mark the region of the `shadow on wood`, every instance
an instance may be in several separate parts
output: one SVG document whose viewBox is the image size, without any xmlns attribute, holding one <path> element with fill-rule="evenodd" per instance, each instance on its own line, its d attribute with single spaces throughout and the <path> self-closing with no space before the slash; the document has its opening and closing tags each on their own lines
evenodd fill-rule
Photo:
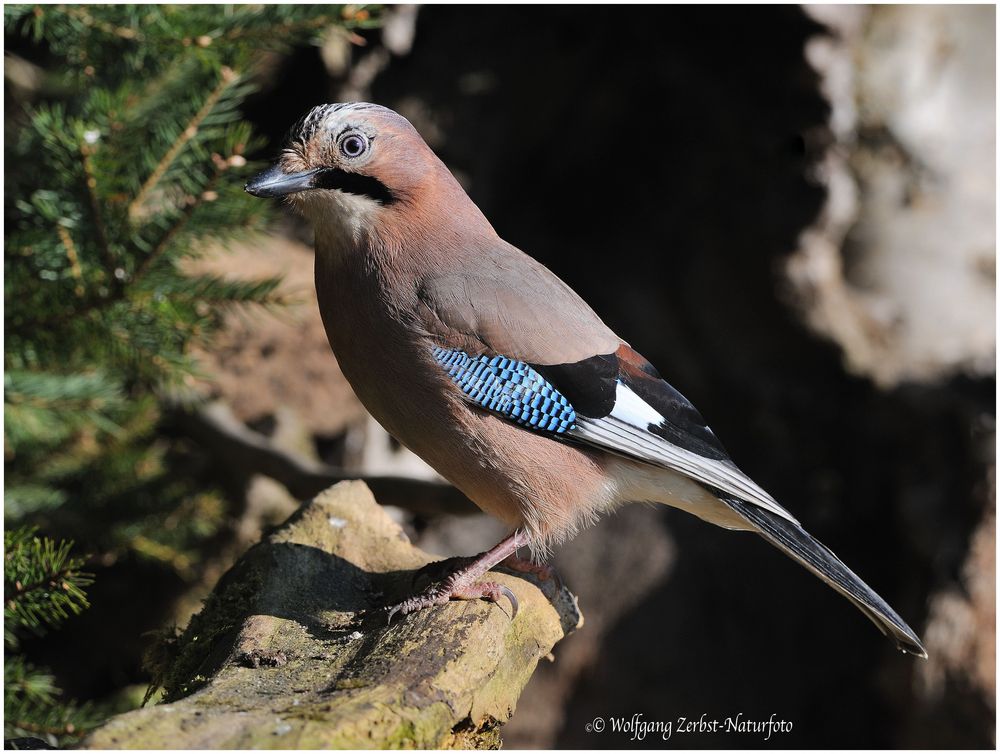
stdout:
<svg viewBox="0 0 1000 754">
<path fill-rule="evenodd" d="M 490 574 L 516 592 L 521 608 L 513 622 L 507 603 L 454 602 L 387 623 L 382 609 L 421 586 L 417 571 L 434 559 L 413 546 L 360 482 L 342 482 L 320 494 L 247 554 L 225 576 L 173 647 L 162 678 L 166 702 L 115 717 L 85 740 L 84 748 L 493 748 L 500 745 L 499 726 L 511 716 L 519 696 L 537 664 L 564 635 L 583 623 L 571 594 L 549 582 L 537 584 L 507 573 Z"/>
</svg>

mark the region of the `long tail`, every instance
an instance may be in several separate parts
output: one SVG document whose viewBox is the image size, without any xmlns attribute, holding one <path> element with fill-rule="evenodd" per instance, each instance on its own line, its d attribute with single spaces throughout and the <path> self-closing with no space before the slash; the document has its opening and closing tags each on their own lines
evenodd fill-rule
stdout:
<svg viewBox="0 0 1000 754">
<path fill-rule="evenodd" d="M 844 564 L 835 554 L 799 526 L 792 522 L 758 506 L 730 496 L 720 496 L 721 500 L 753 524 L 766 540 L 796 560 L 852 602 L 885 634 L 892 637 L 901 651 L 925 658 L 927 654 L 919 638 L 914 632 L 886 602 Z"/>
</svg>

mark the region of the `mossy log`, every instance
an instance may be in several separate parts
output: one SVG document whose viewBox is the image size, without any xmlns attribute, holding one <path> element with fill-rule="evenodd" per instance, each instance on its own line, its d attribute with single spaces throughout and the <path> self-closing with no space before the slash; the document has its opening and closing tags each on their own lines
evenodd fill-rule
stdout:
<svg viewBox="0 0 1000 754">
<path fill-rule="evenodd" d="M 161 680 L 165 690 L 164 702 L 115 717 L 87 738 L 83 748 L 494 748 L 500 745 L 499 726 L 511 716 L 521 692 L 541 658 L 548 656 L 555 643 L 582 622 L 574 597 L 551 581 L 539 582 L 507 573 L 490 574 L 515 592 L 521 608 L 512 622 L 508 603 L 453 602 L 388 622 L 383 609 L 441 574 L 431 556 L 415 548 L 361 482 L 342 482 L 320 494 L 247 554 L 229 571 L 174 645 Z"/>
</svg>

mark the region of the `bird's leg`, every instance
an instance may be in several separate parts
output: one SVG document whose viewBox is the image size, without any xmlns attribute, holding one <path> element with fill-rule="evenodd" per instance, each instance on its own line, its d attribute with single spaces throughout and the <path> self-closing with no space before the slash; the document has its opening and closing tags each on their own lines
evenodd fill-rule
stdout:
<svg viewBox="0 0 1000 754">
<path fill-rule="evenodd" d="M 541 564 L 519 557 L 515 552 L 510 555 L 499 564 L 510 570 L 534 576 L 543 581 L 553 581 L 559 586 L 560 580 L 554 568 L 547 564 Z"/>
<path fill-rule="evenodd" d="M 505 596 L 510 600 L 512 607 L 512 619 L 516 616 L 518 605 L 517 598 L 509 588 L 493 582 L 478 582 L 478 579 L 499 563 L 515 553 L 517 549 L 528 543 L 528 536 L 522 531 L 516 530 L 491 549 L 481 554 L 462 566 L 441 582 L 432 585 L 425 590 L 388 609 L 388 621 L 397 613 L 405 615 L 430 606 L 446 604 L 451 599 L 471 600 L 483 598 L 495 603 Z"/>
</svg>

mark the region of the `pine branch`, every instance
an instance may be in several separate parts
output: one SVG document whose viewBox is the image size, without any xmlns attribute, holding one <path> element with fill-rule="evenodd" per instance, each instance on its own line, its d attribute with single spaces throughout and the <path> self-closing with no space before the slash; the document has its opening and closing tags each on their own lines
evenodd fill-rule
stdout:
<svg viewBox="0 0 1000 754">
<path fill-rule="evenodd" d="M 293 298 L 283 293 L 276 292 L 282 281 L 281 277 L 273 277 L 251 280 L 232 279 L 216 275 L 195 275 L 185 278 L 183 287 L 175 291 L 172 295 L 186 298 L 197 304 L 227 307 L 234 305 L 251 303 L 266 306 L 283 306 L 293 302 Z"/>
<path fill-rule="evenodd" d="M 87 731 L 81 731 L 72 723 L 66 723 L 57 727 L 48 725 L 37 724 L 27 720 L 18 720 L 5 720 L 5 725 L 25 732 L 56 736 L 77 735 L 81 736 Z"/>
<path fill-rule="evenodd" d="M 27 701 L 39 704 L 48 704 L 53 702 L 58 693 L 54 678 L 51 674 L 39 670 L 19 656 L 12 656 L 5 662 L 4 671 L 4 684 L 6 693 L 15 695 Z"/>
<path fill-rule="evenodd" d="M 6 657 L 4 668 L 4 726 L 5 738 L 28 734 L 44 735 L 50 744 L 69 743 L 80 738 L 97 725 L 104 717 L 96 708 L 89 704 L 80 705 L 62 700 L 60 689 L 56 686 L 54 677 L 48 669 L 36 667 L 18 655 Z"/>
<path fill-rule="evenodd" d="M 45 738 L 49 744 L 56 746 L 62 745 L 69 747 L 99 725 L 106 715 L 102 714 L 91 704 L 78 705 L 72 702 L 64 702 L 57 698 L 45 702 L 23 699 L 17 693 L 9 695 L 16 698 L 5 698 L 4 707 L 4 727 L 5 739 L 28 734 L 34 734 Z"/>
<path fill-rule="evenodd" d="M 66 579 L 73 577 L 76 571 L 72 566 L 67 566 L 48 573 L 35 583 L 24 585 L 18 581 L 14 581 L 14 592 L 8 599 L 8 604 L 12 609 L 16 609 L 10 603 L 15 603 L 27 597 L 33 592 L 45 588 L 69 590 L 69 585 Z"/>
<path fill-rule="evenodd" d="M 214 488 L 214 476 L 186 439 L 162 433 L 164 386 L 194 373 L 189 347 L 216 334 L 228 308 L 249 303 L 281 305 L 276 279 L 236 281 L 186 274 L 180 260 L 210 245 L 223 245 L 264 224 L 270 211 L 242 193 L 242 175 L 254 169 L 244 158 L 263 147 L 239 111 L 255 84 L 249 76 L 264 50 L 282 50 L 317 38 L 331 28 L 365 29 L 375 25 L 375 9 L 284 5 L 186 6 L 93 5 L 5 6 L 5 30 L 44 51 L 50 85 L 37 90 L 23 121 L 9 124 L 5 153 L 9 166 L 5 196 L 5 294 L 9 319 L 5 355 L 5 512 L 10 528 L 5 534 L 5 731 L 61 742 L 81 732 L 86 709 L 61 700 L 47 670 L 29 668 L 17 646 L 20 635 L 53 628 L 88 606 L 85 590 L 91 579 L 66 543 L 42 537 L 17 522 L 42 521 L 53 531 L 72 531 L 89 551 L 136 558 L 196 579 L 205 568 L 204 553 L 226 525 L 231 503 Z"/>
<path fill-rule="evenodd" d="M 5 609 L 5 638 L 8 644 L 16 644 L 16 629 L 23 628 L 39 633 L 46 627 L 56 626 L 72 614 L 77 614 L 90 605 L 82 588 L 92 583 L 92 575 L 80 571 L 84 560 L 70 557 L 71 542 L 65 541 L 57 543 L 53 540 L 36 536 L 33 527 L 5 532 L 4 589 Z"/>
<path fill-rule="evenodd" d="M 76 247 L 71 237 L 66 228 L 61 225 L 57 225 L 57 232 L 65 249 L 72 273 L 77 282 L 73 290 L 79 298 L 84 295 L 83 276 Z"/>
<path fill-rule="evenodd" d="M 27 515 L 57 508 L 65 503 L 69 497 L 64 491 L 47 484 L 37 482 L 19 483 L 9 477 L 6 481 L 4 492 L 4 513 L 6 518 L 17 520 Z"/>
<path fill-rule="evenodd" d="M 97 181 L 92 162 L 93 148 L 85 143 L 80 143 L 80 150 L 81 161 L 84 175 L 84 180 L 90 204 L 93 222 L 103 261 L 108 274 L 112 274 L 115 267 L 115 261 L 111 251 L 106 228 L 97 193 Z"/>
<path fill-rule="evenodd" d="M 283 36 L 290 37 L 300 35 L 304 32 L 319 30 L 330 24 L 332 20 L 330 16 L 324 15 L 298 22 L 289 22 L 277 25 L 267 32 L 279 37 Z M 260 30 L 236 27 L 225 34 L 224 38 L 230 42 L 261 34 Z"/>
<path fill-rule="evenodd" d="M 137 195 L 128 208 L 128 216 L 133 219 L 139 216 L 148 200 L 150 194 L 185 147 L 198 134 L 198 128 L 211 112 L 226 90 L 238 80 L 238 74 L 228 67 L 223 67 L 220 73 L 221 79 L 218 85 L 209 95 L 201 109 L 194 116 L 183 131 L 157 165 L 153 172 L 145 182 Z"/>
<path fill-rule="evenodd" d="M 130 282 L 134 285 L 145 276 L 152 266 L 164 253 L 174 238 L 190 220 L 194 213 L 210 194 L 221 174 L 221 169 L 216 165 L 214 171 L 205 187 L 197 196 L 190 197 L 181 213 L 172 225 L 163 235 L 157 244 L 142 262 L 132 277 Z"/>
<path fill-rule="evenodd" d="M 85 6 L 60 6 L 60 10 L 81 21 L 86 25 L 112 35 L 131 41 L 143 41 L 143 34 L 137 30 L 128 27 L 116 26 L 95 18 L 88 13 Z"/>
</svg>

